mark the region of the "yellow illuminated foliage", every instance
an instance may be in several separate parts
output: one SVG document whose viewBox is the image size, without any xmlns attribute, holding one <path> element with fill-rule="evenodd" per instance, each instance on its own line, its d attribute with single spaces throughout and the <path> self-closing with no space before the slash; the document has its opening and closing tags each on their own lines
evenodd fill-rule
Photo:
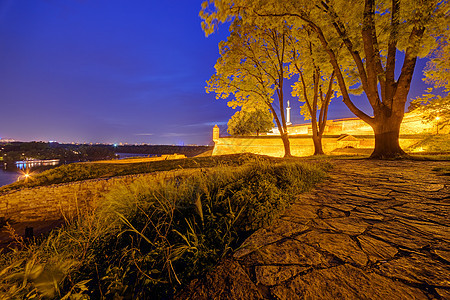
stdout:
<svg viewBox="0 0 450 300">
<path fill-rule="evenodd" d="M 287 37 L 288 28 L 284 24 L 280 24 L 275 28 L 262 28 L 244 23 L 236 19 L 230 26 L 230 36 L 219 44 L 220 56 L 215 66 L 216 72 L 207 83 L 206 92 L 216 92 L 216 99 L 229 99 L 228 105 L 234 108 L 241 106 L 254 107 L 260 109 L 265 106 L 271 113 L 283 140 L 285 151 L 285 156 L 290 156 L 290 150 L 284 108 L 284 100 L 283 93 L 284 79 L 290 76 L 286 65 L 288 58 L 286 53 Z M 278 101 L 276 107 L 273 103 L 275 96 Z"/>
<path fill-rule="evenodd" d="M 251 106 L 243 106 L 241 110 L 236 112 L 231 118 L 228 123 L 228 133 L 232 135 L 246 135 L 264 133 L 268 132 L 273 126 L 273 118 L 271 114 L 268 109 L 255 108 Z"/>
<path fill-rule="evenodd" d="M 284 1 L 270 0 L 209 0 L 203 7 L 200 15 L 203 19 L 202 27 L 207 35 L 213 33 L 221 23 L 226 23 L 238 19 L 244 23 L 263 28 L 276 28 L 282 22 L 293 28 L 311 32 L 319 41 L 333 68 L 343 101 L 354 114 L 372 127 L 375 135 L 375 149 L 371 157 L 378 158 L 387 158 L 405 155 L 398 142 L 399 132 L 417 59 L 428 55 L 437 45 L 436 40 L 448 27 L 450 12 L 449 0 L 430 0 L 426 1 L 404 0 L 338 0 L 332 1 L 310 0 L 288 0 Z M 373 111 L 370 115 L 361 110 L 360 106 L 350 96 L 350 89 L 345 79 L 347 64 L 341 60 L 339 54 L 342 49 L 350 56 L 354 66 L 354 76 L 359 83 L 355 87 L 363 91 Z M 404 58 L 399 76 L 395 76 L 398 50 L 404 52 Z"/>
<path fill-rule="evenodd" d="M 447 29 L 439 40 L 439 46 L 433 53 L 432 59 L 428 62 L 424 72 L 424 81 L 427 83 L 433 85 L 422 96 L 416 99 L 411 103 L 410 110 L 414 110 L 421 113 L 426 120 L 433 122 L 435 122 L 438 128 L 436 132 L 440 129 L 443 132 L 448 132 L 448 127 L 450 127 L 450 32 L 448 28 Z"/>
</svg>

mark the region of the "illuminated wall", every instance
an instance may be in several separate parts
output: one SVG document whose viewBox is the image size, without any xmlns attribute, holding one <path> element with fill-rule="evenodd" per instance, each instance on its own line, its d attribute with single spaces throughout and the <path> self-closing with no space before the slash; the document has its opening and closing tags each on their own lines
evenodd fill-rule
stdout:
<svg viewBox="0 0 450 300">
<path fill-rule="evenodd" d="M 215 141 L 215 146 L 213 151 L 213 155 L 218 155 L 242 153 L 250 153 L 280 157 L 284 156 L 284 147 L 281 138 L 276 136 L 264 136 L 262 137 L 226 137 L 220 138 Z M 363 149 L 373 149 L 375 141 L 373 137 L 367 136 L 361 136 L 357 137 L 347 136 L 340 137 L 336 136 L 326 136 L 322 138 L 323 149 L 326 154 L 330 154 L 333 150 L 348 147 Z M 313 155 L 314 149 L 312 138 L 309 136 L 294 136 L 289 138 L 291 149 L 291 154 L 295 156 L 306 156 Z M 404 149 L 420 141 L 420 138 L 406 137 L 399 140 L 401 147 Z M 367 154 L 365 151 L 360 154 Z"/>
<path fill-rule="evenodd" d="M 347 119 L 331 120 L 327 121 L 327 124 L 322 142 L 324 153 L 329 154 L 334 150 L 341 148 L 349 147 L 363 149 L 373 149 L 374 145 L 374 137 L 372 128 L 366 123 L 357 118 L 349 118 Z M 276 130 L 271 134 L 265 136 L 233 137 L 219 137 L 217 125 L 215 126 L 213 137 L 215 144 L 213 155 L 231 154 L 248 152 L 251 153 L 280 157 L 284 155 L 284 149 L 282 141 Z M 418 114 L 405 114 L 400 133 L 407 136 L 400 137 L 399 143 L 403 150 L 420 141 L 422 137 L 413 135 L 430 133 L 434 132 L 436 126 L 431 123 L 423 123 L 422 119 Z M 310 123 L 297 125 L 288 126 L 288 131 L 290 136 L 291 154 L 297 156 L 306 156 L 314 154 L 314 148 L 312 138 L 312 131 Z"/>
<path fill-rule="evenodd" d="M 328 120 L 324 132 L 325 135 L 339 135 L 343 134 L 356 135 L 373 135 L 373 129 L 366 123 L 358 118 L 345 118 L 347 119 Z M 433 133 L 436 129 L 436 125 L 431 122 L 423 122 L 421 115 L 414 113 L 406 113 L 401 126 L 400 134 L 416 134 Z M 312 128 L 310 123 L 288 126 L 288 131 L 290 135 L 303 134 L 307 134 L 312 135 Z"/>
</svg>

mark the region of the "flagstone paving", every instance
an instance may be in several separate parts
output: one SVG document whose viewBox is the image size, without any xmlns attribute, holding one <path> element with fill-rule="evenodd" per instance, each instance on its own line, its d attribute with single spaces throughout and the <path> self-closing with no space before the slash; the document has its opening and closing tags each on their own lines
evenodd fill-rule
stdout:
<svg viewBox="0 0 450 300">
<path fill-rule="evenodd" d="M 282 217 L 269 227 L 256 231 L 233 256 L 224 260 L 204 278 L 194 282 L 177 298 L 206 299 L 450 299 L 450 177 L 440 175 L 434 168 L 450 166 L 449 162 L 351 160 L 333 161 L 334 168 L 330 172 L 330 177 L 309 193 L 301 195 Z"/>
</svg>

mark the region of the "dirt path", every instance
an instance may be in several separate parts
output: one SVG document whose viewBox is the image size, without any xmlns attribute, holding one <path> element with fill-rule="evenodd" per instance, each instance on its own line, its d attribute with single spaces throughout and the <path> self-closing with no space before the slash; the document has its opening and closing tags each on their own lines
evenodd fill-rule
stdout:
<svg viewBox="0 0 450 300">
<path fill-rule="evenodd" d="M 332 162 L 336 166 L 330 173 L 330 178 L 322 183 L 312 192 L 301 195 L 292 207 L 270 227 L 258 230 L 246 241 L 247 245 L 219 265 L 203 279 L 194 283 L 178 298 L 207 299 L 219 298 L 224 299 L 450 299 L 450 176 L 441 176 L 432 168 L 450 166 L 448 162 L 343 160 Z"/>
</svg>

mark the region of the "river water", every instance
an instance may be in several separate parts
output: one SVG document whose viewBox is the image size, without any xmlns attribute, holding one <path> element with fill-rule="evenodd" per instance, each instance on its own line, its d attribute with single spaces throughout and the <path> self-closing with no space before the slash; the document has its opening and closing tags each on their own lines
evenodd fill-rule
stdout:
<svg viewBox="0 0 450 300">
<path fill-rule="evenodd" d="M 41 171 L 55 167 L 59 165 L 59 163 L 44 163 L 46 164 L 39 163 L 25 162 L 27 163 L 21 162 L 17 162 L 16 167 L 12 170 L 5 170 L 0 164 L 0 187 L 10 184 L 16 181 L 24 175 L 24 170 L 35 171 Z M 123 153 L 116 153 L 116 155 L 119 155 L 120 159 L 131 158 L 143 157 L 154 156 L 153 154 L 145 154 Z"/>
<path fill-rule="evenodd" d="M 59 165 L 59 160 L 42 160 L 40 161 L 33 160 L 29 161 L 17 161 L 14 166 L 10 166 L 6 169 L 6 165 L 0 165 L 0 187 L 10 184 L 16 181 L 21 177 L 23 178 L 25 173 L 29 173 L 32 172 L 36 174 L 47 169 L 53 168 Z"/>
<path fill-rule="evenodd" d="M 6 171 L 2 169 L 0 169 L 0 186 L 2 186 L 10 184 L 16 181 L 22 174 L 18 171 Z"/>
</svg>

